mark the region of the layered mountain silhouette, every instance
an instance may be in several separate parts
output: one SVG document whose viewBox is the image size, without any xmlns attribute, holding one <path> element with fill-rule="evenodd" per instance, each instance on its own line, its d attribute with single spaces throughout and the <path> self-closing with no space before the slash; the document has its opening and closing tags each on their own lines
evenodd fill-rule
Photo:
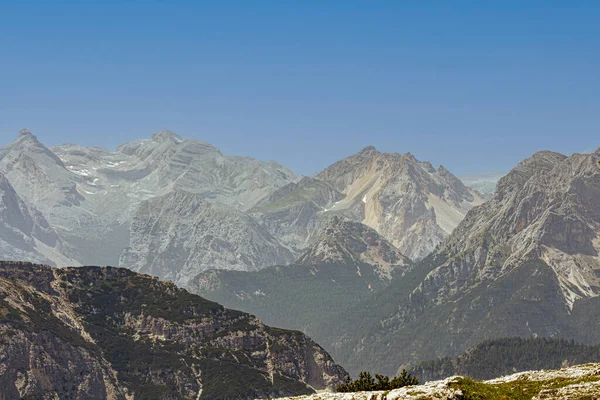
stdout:
<svg viewBox="0 0 600 400">
<path fill-rule="evenodd" d="M 149 138 L 121 144 L 115 151 L 73 144 L 45 147 L 29 130 L 22 130 L 15 141 L 3 147 L 0 153 L 0 172 L 32 213 L 46 220 L 48 229 L 55 232 L 57 245 L 37 244 L 38 250 L 6 251 L 4 258 L 24 258 L 57 266 L 80 265 L 118 265 L 154 274 L 183 285 L 200 272 L 209 269 L 253 271 L 274 265 L 285 265 L 298 258 L 314 244 L 330 219 L 339 216 L 370 226 L 411 259 L 420 259 L 442 241 L 465 215 L 466 211 L 484 199 L 442 167 L 434 169 L 430 163 L 418 161 L 411 154 L 381 153 L 371 147 L 330 166 L 315 177 L 302 177 L 273 161 L 266 163 L 247 157 L 227 156 L 210 144 L 197 140 L 185 139 L 170 131 L 158 131 Z M 25 231 L 23 240 L 33 243 L 37 239 Z"/>
<path fill-rule="evenodd" d="M 70 144 L 46 148 L 30 131 L 22 130 L 16 140 L 0 150 L 0 258 L 33 261 L 58 266 L 99 264 L 120 266 L 170 280 L 221 304 L 253 313 L 267 323 L 308 333 L 353 373 L 367 369 L 392 375 L 400 368 L 422 361 L 456 356 L 486 340 L 507 337 L 561 337 L 592 345 L 598 341 L 600 279 L 600 153 L 566 155 L 542 150 L 519 164 L 497 182 L 494 192 L 485 198 L 446 170 L 407 154 L 383 153 L 370 146 L 311 177 L 301 177 L 277 163 L 224 155 L 213 146 L 166 131 L 119 146 L 116 151 Z"/>
</svg>

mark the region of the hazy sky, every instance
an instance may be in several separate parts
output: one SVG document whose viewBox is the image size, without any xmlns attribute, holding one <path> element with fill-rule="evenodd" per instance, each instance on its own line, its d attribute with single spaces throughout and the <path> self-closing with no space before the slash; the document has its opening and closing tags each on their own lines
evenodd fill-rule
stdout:
<svg viewBox="0 0 600 400">
<path fill-rule="evenodd" d="M 108 147 L 164 129 L 212 143 L 226 153 L 276 160 L 300 173 L 311 173 L 371 143 L 383 151 L 411 152 L 419 158 L 442 164 L 457 174 L 506 170 L 536 150 L 549 149 L 569 153 L 600 147 L 600 1 L 563 0 L 397 1 L 221 1 L 33 2 L 0 0 L 0 145 L 13 140 L 20 128 L 29 127 L 46 145 L 70 142 Z"/>
</svg>

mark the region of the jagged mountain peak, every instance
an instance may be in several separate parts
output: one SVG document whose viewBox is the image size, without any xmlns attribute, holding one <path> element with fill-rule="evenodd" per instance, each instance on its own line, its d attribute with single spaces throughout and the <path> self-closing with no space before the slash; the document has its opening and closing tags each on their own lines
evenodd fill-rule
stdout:
<svg viewBox="0 0 600 400">
<path fill-rule="evenodd" d="M 46 163 L 55 164 L 64 169 L 64 164 L 56 154 L 39 141 L 37 137 L 32 132 L 27 129 L 22 129 L 19 132 L 16 140 L 4 147 L 4 153 L 2 158 L 12 159 L 11 164 L 21 156 L 26 156 L 38 163 Z"/>
<path fill-rule="evenodd" d="M 577 154 L 567 157 L 559 153 L 542 151 L 521 162 L 499 181 L 494 197 L 484 206 L 469 214 L 441 252 L 474 251 L 485 242 L 503 248 L 501 261 L 488 259 L 495 256 L 487 250 L 479 255 L 479 260 L 470 267 L 476 268 L 497 264 L 497 270 L 489 270 L 483 275 L 495 276 L 525 257 L 543 260 L 556 274 L 567 305 L 572 306 L 574 301 L 580 298 L 600 295 L 600 282 L 595 271 L 600 269 L 600 249 L 597 238 L 600 227 L 600 207 L 596 201 L 600 196 L 600 169 L 596 166 L 595 154 Z"/>
<path fill-rule="evenodd" d="M 174 132 L 169 130 L 160 130 L 162 131 L 155 132 L 151 137 L 152 140 L 158 142 L 171 141 L 177 143 L 179 143 L 183 142 L 183 138 L 182 138 Z"/>
<path fill-rule="evenodd" d="M 523 187 L 532 176 L 548 172 L 568 157 L 560 153 L 548 151 L 541 151 L 535 153 L 530 157 L 522 161 L 506 175 L 499 179 L 494 195 L 501 199 L 510 194 Z"/>
<path fill-rule="evenodd" d="M 339 216 L 333 216 L 324 228 L 318 241 L 298 260 L 296 264 L 315 265 L 334 263 L 342 263 L 346 264 L 363 263 L 378 267 L 387 273 L 395 266 L 406 266 L 412 262 L 396 248 L 374 230 L 361 223 L 352 221 Z"/>
<path fill-rule="evenodd" d="M 436 171 L 437 172 L 441 175 L 452 175 L 450 171 L 445 167 L 442 165 L 440 165 Z"/>
<path fill-rule="evenodd" d="M 371 145 L 368 145 L 359 151 L 358 154 L 370 154 L 379 153 L 375 146 Z"/>
<path fill-rule="evenodd" d="M 25 129 L 21 129 L 18 134 L 18 137 L 30 136 L 34 136 L 35 137 L 30 130 L 23 128 Z"/>
<path fill-rule="evenodd" d="M 319 173 L 316 177 L 328 183 L 337 190 L 345 194 L 346 198 L 329 207 L 328 212 L 345 215 L 362 222 L 380 233 L 404 254 L 414 260 L 419 260 L 433 250 L 458 224 L 470 208 L 486 201 L 479 193 L 467 187 L 443 166 L 435 170 L 430 162 L 419 161 L 412 153 L 382 153 L 373 150 L 355 154 L 337 162 Z"/>
</svg>

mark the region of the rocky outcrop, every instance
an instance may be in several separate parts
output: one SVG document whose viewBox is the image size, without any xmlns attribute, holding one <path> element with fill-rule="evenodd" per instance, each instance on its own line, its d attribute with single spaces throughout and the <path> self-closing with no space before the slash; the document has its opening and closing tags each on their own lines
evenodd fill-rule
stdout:
<svg viewBox="0 0 600 400">
<path fill-rule="evenodd" d="M 411 261 L 385 239 L 374 230 L 363 224 L 347 220 L 341 217 L 335 216 L 329 220 L 317 242 L 297 260 L 296 264 L 312 266 L 331 264 L 359 265 L 364 264 L 374 267 L 376 274 L 391 280 L 392 273 L 395 268 L 410 266 Z"/>
<path fill-rule="evenodd" d="M 407 387 L 390 391 L 361 392 L 353 393 L 326 393 L 294 397 L 286 397 L 280 399 L 309 400 L 456 400 L 461 400 L 467 398 L 485 398 L 494 399 L 499 398 L 532 398 L 532 400 L 553 399 L 571 400 L 590 399 L 596 398 L 600 392 L 600 364 L 587 364 L 555 371 L 530 371 L 482 382 L 475 382 L 458 376 L 439 381 L 430 382 L 420 385 Z"/>
<path fill-rule="evenodd" d="M 230 310 L 180 289 L 171 283 L 135 273 L 127 269 L 90 267 L 55 269 L 42 265 L 2 262 L 0 266 L 0 330 L 3 334 L 0 343 L 0 381 L 4 398 L 161 399 L 185 399 L 254 398 L 309 393 L 317 389 L 333 388 L 346 374 L 323 349 L 302 333 L 268 327 L 252 315 Z"/>
<path fill-rule="evenodd" d="M 138 272 L 146 273 L 170 280 L 181 286 L 185 286 L 190 279 L 202 271 L 212 268 L 249 271 L 257 270 L 269 265 L 286 264 L 294 259 L 292 253 L 248 215 L 225 205 L 206 201 L 199 195 L 181 191 L 174 191 L 163 196 L 142 202 L 132 220 L 130 230 L 130 244 L 121 256 L 120 265 Z"/>
<path fill-rule="evenodd" d="M 376 230 L 407 256 L 414 260 L 419 260 L 428 254 L 450 234 L 473 206 L 483 203 L 485 198 L 467 187 L 442 166 L 435 170 L 430 163 L 418 161 L 412 154 L 381 153 L 371 146 L 356 154 L 339 161 L 321 172 L 316 177 L 343 193 L 345 198 L 327 209 L 328 213 L 341 213 L 353 219 L 358 220 Z"/>
</svg>

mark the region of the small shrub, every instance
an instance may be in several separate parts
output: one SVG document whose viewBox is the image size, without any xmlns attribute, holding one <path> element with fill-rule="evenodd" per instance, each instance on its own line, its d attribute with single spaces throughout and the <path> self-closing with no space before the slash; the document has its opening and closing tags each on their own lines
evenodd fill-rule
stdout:
<svg viewBox="0 0 600 400">
<path fill-rule="evenodd" d="M 374 379 L 369 372 L 361 372 L 357 380 L 353 380 L 347 375 L 345 382 L 337 386 L 337 392 L 354 392 L 367 391 L 390 390 L 401 388 L 407 386 L 418 385 L 419 383 L 418 379 L 410 374 L 406 370 L 402 370 L 400 375 L 391 379 L 387 376 L 377 374 L 376 373 Z"/>
</svg>

